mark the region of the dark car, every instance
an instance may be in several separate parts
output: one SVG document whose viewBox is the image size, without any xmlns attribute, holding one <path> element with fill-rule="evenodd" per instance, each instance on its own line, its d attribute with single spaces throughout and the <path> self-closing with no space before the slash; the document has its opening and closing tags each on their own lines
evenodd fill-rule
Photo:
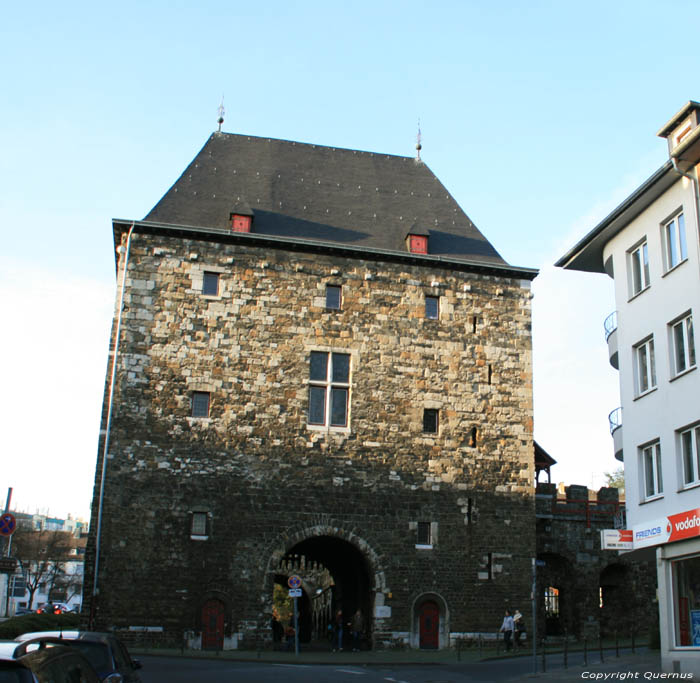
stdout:
<svg viewBox="0 0 700 683">
<path fill-rule="evenodd" d="M 141 683 L 141 679 L 137 672 L 141 667 L 141 663 L 137 660 L 132 660 L 125 646 L 113 634 L 105 633 L 73 631 L 36 632 L 26 633 L 15 639 L 30 649 L 50 645 L 61 645 L 78 650 L 90 663 L 97 672 L 100 681 L 120 683 Z"/>
<path fill-rule="evenodd" d="M 43 606 L 36 610 L 37 613 L 42 614 L 60 614 L 68 612 L 70 610 L 65 604 L 61 603 L 50 603 Z"/>
<path fill-rule="evenodd" d="M 98 675 L 86 658 L 74 649 L 59 645 L 37 649 L 35 652 L 26 653 L 23 643 L 17 647 L 12 658 L 0 657 L 0 682 L 5 683 L 101 683 Z"/>
</svg>

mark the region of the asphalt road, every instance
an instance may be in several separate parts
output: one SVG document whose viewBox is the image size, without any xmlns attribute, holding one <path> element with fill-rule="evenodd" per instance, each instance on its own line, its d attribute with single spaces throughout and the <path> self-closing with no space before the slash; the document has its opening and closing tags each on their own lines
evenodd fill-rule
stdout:
<svg viewBox="0 0 700 683">
<path fill-rule="evenodd" d="M 538 671 L 535 676 L 532 657 L 518 657 L 486 661 L 454 662 L 439 664 L 376 664 L 351 663 L 321 664 L 254 662 L 207 659 L 197 659 L 139 656 L 144 665 L 141 674 L 144 683 L 221 683 L 235 681 L 258 683 L 327 683 L 344 683 L 348 681 L 355 683 L 461 683 L 521 682 L 538 683 L 581 681 L 583 672 L 609 673 L 638 670 L 640 680 L 645 672 L 660 672 L 658 653 L 638 650 L 635 654 L 627 650 L 619 659 L 609 654 L 602 663 L 598 655 L 591 653 L 585 665 L 581 653 L 572 653 L 565 668 L 562 654 L 548 656 L 546 672 L 542 671 L 541 661 L 538 661 Z"/>
</svg>

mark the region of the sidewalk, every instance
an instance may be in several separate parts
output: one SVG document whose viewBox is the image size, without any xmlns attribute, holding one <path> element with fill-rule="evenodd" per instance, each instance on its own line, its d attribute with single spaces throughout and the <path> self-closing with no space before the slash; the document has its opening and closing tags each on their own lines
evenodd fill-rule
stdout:
<svg viewBox="0 0 700 683">
<path fill-rule="evenodd" d="M 587 680 L 595 681 L 607 679 L 595 677 L 595 674 L 627 673 L 629 676 L 612 678 L 608 676 L 607 680 L 635 680 L 644 679 L 644 673 L 658 673 L 662 671 L 659 651 L 642 648 L 634 653 L 628 650 L 621 652 L 620 657 L 616 657 L 614 653 L 606 652 L 602 663 L 597 652 L 589 653 L 588 664 L 584 664 L 582 656 L 569 657 L 568 669 L 563 667 L 563 656 L 557 655 L 550 657 L 546 664 L 546 672 L 543 672 L 541 658 L 538 662 L 538 673 L 534 674 L 531 657 L 528 661 L 530 672 L 509 680 L 514 681 L 556 681 L 569 682 Z"/>
</svg>

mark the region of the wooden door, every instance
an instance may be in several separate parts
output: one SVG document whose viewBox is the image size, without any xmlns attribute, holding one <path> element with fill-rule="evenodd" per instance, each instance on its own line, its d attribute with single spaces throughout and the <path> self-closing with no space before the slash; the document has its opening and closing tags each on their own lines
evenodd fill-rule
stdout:
<svg viewBox="0 0 700 683">
<path fill-rule="evenodd" d="M 420 606 L 419 617 L 419 646 L 423 649 L 438 649 L 439 645 L 439 609 L 437 604 L 432 601 L 427 601 Z"/>
<path fill-rule="evenodd" d="M 204 603 L 202 610 L 202 650 L 223 650 L 224 628 L 224 605 L 220 600 L 212 599 Z"/>
</svg>

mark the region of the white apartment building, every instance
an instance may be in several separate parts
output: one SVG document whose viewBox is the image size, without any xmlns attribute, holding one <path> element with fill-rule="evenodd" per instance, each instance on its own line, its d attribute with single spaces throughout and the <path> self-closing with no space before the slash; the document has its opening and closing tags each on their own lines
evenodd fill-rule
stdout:
<svg viewBox="0 0 700 683">
<path fill-rule="evenodd" d="M 615 311 L 605 322 L 611 364 L 620 370 L 620 408 L 610 414 L 616 458 L 624 462 L 627 527 L 633 531 L 633 549 L 654 548 L 657 560 L 662 662 L 665 671 L 700 674 L 700 381 L 698 336 L 692 323 L 700 318 L 700 236 L 698 174 L 700 167 L 700 103 L 689 101 L 657 134 L 668 140 L 669 160 L 555 264 L 563 268 L 607 274 L 615 280 Z"/>
</svg>

